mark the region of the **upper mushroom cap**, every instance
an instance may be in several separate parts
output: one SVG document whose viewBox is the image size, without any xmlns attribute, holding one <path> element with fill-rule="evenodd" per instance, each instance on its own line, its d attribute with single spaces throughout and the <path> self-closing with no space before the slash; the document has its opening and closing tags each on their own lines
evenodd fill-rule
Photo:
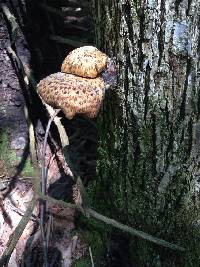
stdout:
<svg viewBox="0 0 200 267">
<path fill-rule="evenodd" d="M 87 117 L 92 118 L 96 117 L 100 108 L 103 99 L 104 93 L 104 83 L 102 78 L 91 79 L 75 76 L 75 75 L 58 72 L 47 77 L 40 81 L 38 87 L 38 91 L 43 100 L 48 104 L 55 108 L 60 108 L 68 119 L 72 119 L 76 114 L 85 114 Z"/>
<path fill-rule="evenodd" d="M 98 50 L 96 47 L 90 46 L 85 46 L 78 48 L 70 52 L 64 60 L 61 69 L 62 72 L 74 74 L 82 77 L 91 78 L 96 78 L 107 66 L 108 59 L 107 55 Z"/>
</svg>

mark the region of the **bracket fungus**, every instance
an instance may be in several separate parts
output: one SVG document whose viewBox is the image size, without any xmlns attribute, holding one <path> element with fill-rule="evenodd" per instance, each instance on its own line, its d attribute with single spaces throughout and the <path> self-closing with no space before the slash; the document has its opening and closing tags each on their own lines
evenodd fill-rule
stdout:
<svg viewBox="0 0 200 267">
<path fill-rule="evenodd" d="M 83 46 L 72 51 L 65 59 L 61 68 L 61 72 L 56 73 L 49 76 L 40 81 L 38 85 L 38 92 L 45 103 L 55 108 L 60 108 L 68 119 L 72 119 L 77 114 L 83 114 L 90 118 L 96 117 L 100 108 L 104 95 L 105 90 L 111 85 L 115 85 L 116 81 L 116 71 L 115 64 L 103 53 L 93 46 Z"/>
<path fill-rule="evenodd" d="M 90 78 L 95 78 L 105 69 L 107 65 L 108 59 L 107 55 L 98 50 L 96 47 L 90 46 L 84 46 L 79 48 L 78 48 L 70 52 L 64 60 L 62 65 L 61 67 L 61 71 L 65 73 L 69 73 L 83 77 Z"/>
</svg>

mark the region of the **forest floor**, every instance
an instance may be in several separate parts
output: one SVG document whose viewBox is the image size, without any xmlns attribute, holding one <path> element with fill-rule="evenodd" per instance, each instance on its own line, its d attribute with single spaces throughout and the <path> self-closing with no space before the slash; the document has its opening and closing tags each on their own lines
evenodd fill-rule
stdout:
<svg viewBox="0 0 200 267">
<path fill-rule="evenodd" d="M 29 133 L 24 108 L 25 110 L 27 104 L 24 92 L 24 82 L 22 73 L 12 56 L 8 51 L 8 47 L 11 47 L 17 54 L 26 68 L 33 68 L 39 64 L 41 57 L 37 60 L 33 59 L 37 49 L 32 46 L 33 42 L 29 43 L 32 37 L 28 38 L 28 34 L 34 33 L 34 26 L 30 25 L 27 36 L 22 29 L 14 45 L 11 42 L 11 35 L 9 21 L 1 13 L 0 20 L 0 95 L 0 201 L 0 225 L 2 226 L 0 232 L 0 255 L 2 255 L 7 246 L 9 239 L 23 216 L 34 193 L 33 185 L 36 178 L 36 172 L 31 163 L 29 141 Z M 51 266 L 71 266 L 75 261 L 85 255 L 89 255 L 88 246 L 83 239 L 75 226 L 75 221 L 77 218 L 77 214 L 73 208 L 60 208 L 56 205 L 48 205 L 48 217 L 45 228 L 48 238 L 48 259 Z M 40 221 L 38 220 L 39 212 L 38 204 L 34 210 L 32 217 L 19 240 L 10 258 L 9 266 L 42 266 L 43 258 L 43 249 L 41 233 L 39 227 Z M 73 184 L 71 172 L 64 162 L 63 156 L 59 147 L 59 143 L 53 142 L 57 139 L 53 137 L 47 148 L 45 159 L 48 165 L 48 178 L 49 194 L 58 199 L 72 200 L 72 186 Z M 75 134 L 76 138 L 72 140 L 71 150 L 82 159 L 83 152 L 88 151 L 89 156 L 88 146 L 91 142 L 88 136 L 88 125 L 83 119 L 79 118 L 65 124 L 68 128 L 69 138 Z M 38 103 L 38 107 L 35 111 L 34 116 L 35 135 L 37 143 L 37 147 L 38 161 L 41 162 L 41 153 L 45 129 L 43 123 L 47 123 L 47 119 L 41 120 L 36 119 L 41 116 L 41 103 Z M 56 68 L 57 63 L 51 50 L 52 48 L 48 50 L 44 41 L 44 47 L 39 47 L 47 54 L 42 56 L 44 61 L 50 54 L 50 58 L 39 67 L 35 72 L 37 80 L 55 70 L 60 71 Z M 78 169 L 86 180 L 90 178 L 94 173 L 94 167 L 90 168 L 87 164 L 87 152 L 83 159 L 79 160 Z M 70 27 L 77 24 L 74 16 L 65 17 L 65 31 L 71 32 Z M 83 16 L 83 19 L 79 18 L 80 23 L 73 32 L 81 30 L 86 34 L 88 21 Z M 71 44 L 60 44 L 59 49 L 62 53 L 60 55 L 60 60 L 66 52 L 71 50 L 76 40 Z M 16 15 L 16 11 L 19 11 L 18 1 L 12 1 L 14 9 L 7 3 L 12 13 Z M 94 143 L 92 140 L 92 149 L 96 151 L 96 129 L 92 129 L 89 136 L 94 135 Z M 79 151 L 75 149 L 81 142 L 84 143 L 84 147 Z M 55 41 L 52 41 L 54 48 L 58 46 Z M 79 133 L 82 127 L 85 134 Z M 82 173 L 83 169 L 88 171 Z"/>
</svg>

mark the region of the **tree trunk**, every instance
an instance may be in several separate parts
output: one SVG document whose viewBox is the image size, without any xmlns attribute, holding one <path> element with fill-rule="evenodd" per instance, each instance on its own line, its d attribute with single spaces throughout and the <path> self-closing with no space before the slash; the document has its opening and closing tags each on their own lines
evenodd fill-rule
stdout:
<svg viewBox="0 0 200 267">
<path fill-rule="evenodd" d="M 132 1 L 128 0 L 92 0 L 96 43 L 98 47 L 104 50 L 112 57 L 116 57 L 118 68 L 118 88 L 107 93 L 104 103 L 102 115 L 99 121 L 100 140 L 98 174 L 99 180 L 96 184 L 97 199 L 101 198 L 101 203 L 97 205 L 103 211 L 125 223 L 152 234 L 185 247 L 187 251 L 184 255 L 171 252 L 154 246 L 148 242 L 130 238 L 131 257 L 138 266 L 200 266 L 200 246 L 197 241 L 199 233 L 198 226 L 199 198 L 200 187 L 199 178 L 200 111 L 199 72 L 200 32 L 199 27 L 200 17 L 197 11 L 200 7 L 199 1 L 191 0 Z"/>
</svg>

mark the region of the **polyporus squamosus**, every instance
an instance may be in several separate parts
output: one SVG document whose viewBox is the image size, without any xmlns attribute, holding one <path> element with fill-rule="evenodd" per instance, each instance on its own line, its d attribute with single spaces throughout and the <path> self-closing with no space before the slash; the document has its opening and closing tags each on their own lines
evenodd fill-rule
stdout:
<svg viewBox="0 0 200 267">
<path fill-rule="evenodd" d="M 116 73 L 115 64 L 103 53 L 93 46 L 85 46 L 73 50 L 65 59 L 62 65 L 62 71 L 51 75 L 41 80 L 38 86 L 38 91 L 42 99 L 49 105 L 55 108 L 60 108 L 68 119 L 72 119 L 77 114 L 83 114 L 90 118 L 96 117 L 100 108 L 103 98 L 106 87 L 107 88 L 111 85 L 115 85 L 116 81 Z"/>
<path fill-rule="evenodd" d="M 58 72 L 47 77 L 40 82 L 38 87 L 39 93 L 43 100 L 49 105 L 55 108 L 60 108 L 68 119 L 72 119 L 76 114 L 85 114 L 88 118 L 93 118 L 97 116 L 104 94 L 104 82 L 102 78 L 90 79 L 76 76 L 71 74 L 67 74 Z"/>
<path fill-rule="evenodd" d="M 92 46 L 85 46 L 78 48 L 70 52 L 64 60 L 63 63 L 61 67 L 61 71 L 65 73 L 69 73 L 77 75 L 81 77 L 91 78 L 95 78 L 105 69 L 107 65 L 108 59 L 107 55 L 103 53 L 96 48 Z"/>
</svg>

